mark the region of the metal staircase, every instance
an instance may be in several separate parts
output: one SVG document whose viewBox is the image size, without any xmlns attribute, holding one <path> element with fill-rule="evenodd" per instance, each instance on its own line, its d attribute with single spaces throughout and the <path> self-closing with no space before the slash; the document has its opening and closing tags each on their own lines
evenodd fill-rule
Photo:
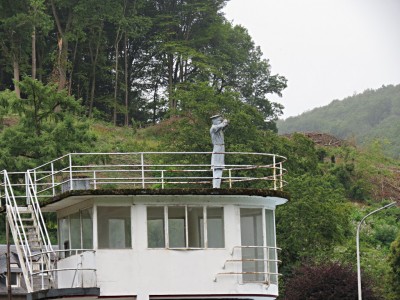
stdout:
<svg viewBox="0 0 400 300">
<path fill-rule="evenodd" d="M 26 205 L 21 205 L 15 196 L 13 188 L 6 170 L 1 172 L 3 176 L 3 189 L 6 207 L 7 216 L 7 220 L 9 224 L 18 255 L 21 268 L 28 293 L 30 293 L 38 289 L 37 278 L 39 276 L 42 281 L 45 276 L 49 281 L 48 285 L 41 284 L 41 288 L 50 287 L 54 287 L 54 279 L 50 271 L 53 269 L 52 264 L 52 256 L 54 251 L 51 245 L 49 237 L 41 211 L 32 180 L 28 171 L 25 176 L 26 194 Z M 35 269 L 35 265 L 41 267 Z"/>
</svg>

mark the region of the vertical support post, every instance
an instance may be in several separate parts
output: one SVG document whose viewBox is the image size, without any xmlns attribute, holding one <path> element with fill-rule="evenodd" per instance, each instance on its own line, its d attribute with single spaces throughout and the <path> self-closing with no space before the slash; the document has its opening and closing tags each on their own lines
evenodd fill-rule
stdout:
<svg viewBox="0 0 400 300">
<path fill-rule="evenodd" d="M 279 174 L 280 190 L 284 189 L 283 188 L 283 171 L 282 162 L 280 162 L 279 165 Z"/>
<path fill-rule="evenodd" d="M 10 227 L 9 229 L 8 215 L 5 220 L 6 222 L 6 235 L 7 251 L 6 255 L 7 261 L 7 288 L 8 300 L 11 300 L 12 298 L 11 280 L 11 276 L 10 257 L 11 253 L 10 252 L 10 244 L 9 235 Z"/>
<path fill-rule="evenodd" d="M 276 177 L 276 157 L 277 156 L 273 155 L 273 174 L 274 190 L 278 189 L 277 188 Z"/>
<path fill-rule="evenodd" d="M 72 165 L 72 156 L 70 152 L 69 157 L 69 165 L 70 181 L 70 189 L 72 192 L 73 188 L 73 180 Z"/>
<path fill-rule="evenodd" d="M 30 199 L 29 184 L 29 178 L 30 170 L 26 170 L 28 171 L 25 174 L 25 185 L 26 193 L 25 191 L 26 195 L 26 203 L 29 207 L 30 203 Z"/>
<path fill-rule="evenodd" d="M 228 170 L 229 178 L 229 188 L 232 188 L 232 178 L 231 169 Z"/>
<path fill-rule="evenodd" d="M 162 189 L 164 189 L 164 170 L 161 170 L 161 177 Z"/>
<path fill-rule="evenodd" d="M 34 287 L 33 284 L 33 272 L 30 272 L 30 280 L 32 285 L 32 289 Z M 32 256 L 30 256 L 29 259 L 29 263 L 32 268 L 33 265 L 32 260 Z"/>
<path fill-rule="evenodd" d="M 0 188 L 0 208 L 2 205 L 2 189 Z M 1 185 L 0 183 L 0 187 L 1 187 L 3 184 L 5 189 L 5 184 L 4 177 Z"/>
<path fill-rule="evenodd" d="M 267 237 L 266 222 L 266 218 L 265 209 L 262 209 L 262 225 L 263 245 L 263 260 L 264 264 L 263 268 L 265 273 L 264 276 L 264 281 L 268 282 L 269 283 L 270 282 L 269 273 L 270 268 L 269 267 L 269 250 L 267 247 Z M 259 257 L 256 257 L 256 259 L 259 259 Z"/>
<path fill-rule="evenodd" d="M 37 177 L 36 170 L 33 170 L 34 177 L 33 180 L 33 187 L 36 195 L 37 193 Z"/>
<path fill-rule="evenodd" d="M 145 177 L 144 162 L 144 155 L 142 151 L 141 153 L 141 167 L 142 173 L 141 171 L 142 177 L 142 187 L 144 190 L 145 186 Z"/>
<path fill-rule="evenodd" d="M 41 280 L 42 290 L 44 290 L 44 267 L 45 269 L 44 262 L 44 254 L 42 249 L 41 254 Z"/>
<path fill-rule="evenodd" d="M 54 165 L 52 161 L 51 164 L 51 174 L 52 186 L 53 196 L 55 196 L 55 185 L 54 170 Z"/>
<path fill-rule="evenodd" d="M 96 171 L 93 171 L 93 184 L 95 191 L 97 188 L 96 173 Z"/>
</svg>

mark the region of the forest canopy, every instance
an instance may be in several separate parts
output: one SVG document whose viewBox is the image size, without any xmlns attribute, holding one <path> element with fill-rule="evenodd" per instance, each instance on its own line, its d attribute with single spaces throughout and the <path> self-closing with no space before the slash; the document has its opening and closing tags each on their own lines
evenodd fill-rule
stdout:
<svg viewBox="0 0 400 300">
<path fill-rule="evenodd" d="M 268 100 L 268 94 L 280 94 L 288 82 L 283 76 L 272 74 L 269 62 L 255 44 L 245 28 L 232 25 L 224 16 L 222 10 L 228 0 L 114 0 L 108 1 L 86 0 L 0 0 L 0 91 L 8 89 L 14 90 L 18 98 L 22 95 L 17 83 L 26 75 L 45 84 L 56 84 L 59 90 L 65 89 L 68 94 L 80 99 L 86 116 L 103 120 L 119 125 L 156 123 L 172 115 L 180 114 L 185 104 L 180 95 L 200 84 L 212 88 L 214 101 L 218 100 L 221 94 L 234 92 L 236 100 L 255 108 L 257 115 L 264 119 L 263 128 L 276 130 L 275 122 L 282 113 L 283 106 Z"/>
</svg>

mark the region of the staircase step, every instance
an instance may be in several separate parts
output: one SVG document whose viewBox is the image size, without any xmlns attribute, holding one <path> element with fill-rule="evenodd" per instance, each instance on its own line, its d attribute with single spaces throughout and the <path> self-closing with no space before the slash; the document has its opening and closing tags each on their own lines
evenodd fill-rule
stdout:
<svg viewBox="0 0 400 300">
<path fill-rule="evenodd" d="M 27 207 L 19 206 L 18 209 L 19 213 L 27 213 L 31 214 L 31 210 Z"/>
<path fill-rule="evenodd" d="M 31 225 L 24 225 L 23 227 L 24 229 L 32 229 L 36 227 L 37 226 Z M 22 228 L 22 227 L 18 226 L 20 227 L 18 228 Z"/>
<path fill-rule="evenodd" d="M 25 232 L 26 235 L 30 235 L 30 236 L 34 235 L 38 236 L 38 234 L 35 230 L 34 232 Z"/>
</svg>

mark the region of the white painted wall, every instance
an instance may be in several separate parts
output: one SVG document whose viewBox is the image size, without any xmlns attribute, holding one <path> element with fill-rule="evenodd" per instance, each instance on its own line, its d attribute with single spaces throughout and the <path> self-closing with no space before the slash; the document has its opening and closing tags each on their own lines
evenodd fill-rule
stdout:
<svg viewBox="0 0 400 300">
<path fill-rule="evenodd" d="M 212 295 L 243 294 L 278 295 L 278 287 L 274 285 L 267 286 L 262 284 L 241 284 L 241 275 L 223 275 L 217 276 L 218 273 L 231 271 L 236 272 L 241 270 L 241 263 L 230 263 L 223 269 L 226 260 L 232 259 L 231 253 L 233 248 L 240 245 L 240 213 L 239 204 L 248 207 L 262 207 L 275 209 L 275 205 L 285 201 L 281 199 L 275 200 L 262 197 L 237 196 L 233 197 L 191 196 L 187 197 L 181 196 L 158 196 L 136 197 L 132 196 L 121 198 L 108 198 L 94 199 L 94 205 L 126 205 L 131 210 L 132 220 L 132 249 L 96 249 L 95 256 L 84 257 L 85 262 L 93 264 L 97 267 L 97 286 L 100 287 L 101 296 L 138 295 L 138 299 L 147 299 L 148 295 L 191 295 L 195 294 Z M 224 205 L 225 249 L 147 249 L 147 229 L 146 206 L 157 204 L 178 204 L 219 205 Z M 76 266 L 76 259 L 70 257 L 59 262 L 59 267 Z M 59 276 L 59 285 L 64 286 L 71 281 L 71 273 Z M 97 229 L 94 228 L 94 235 L 97 236 Z M 94 209 L 94 217 L 96 220 L 96 209 Z M 64 215 L 65 211 L 61 211 L 60 215 Z M 68 207 L 68 212 L 72 211 Z"/>
</svg>

